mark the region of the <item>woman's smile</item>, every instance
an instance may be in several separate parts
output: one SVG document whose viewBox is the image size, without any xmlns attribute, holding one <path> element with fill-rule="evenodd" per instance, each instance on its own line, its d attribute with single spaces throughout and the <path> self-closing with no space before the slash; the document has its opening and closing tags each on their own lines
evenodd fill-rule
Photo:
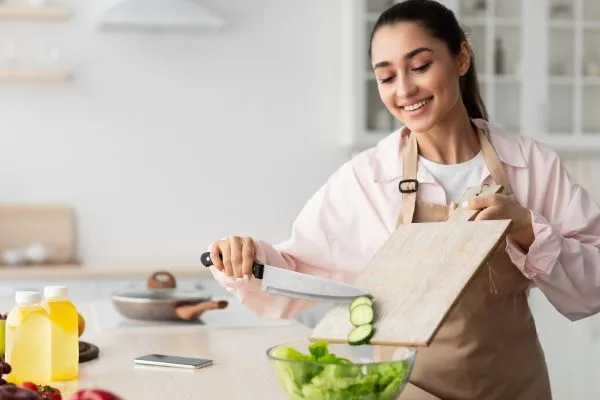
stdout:
<svg viewBox="0 0 600 400">
<path fill-rule="evenodd" d="M 419 101 L 415 101 L 407 102 L 403 104 L 398 106 L 402 111 L 411 115 L 412 116 L 420 115 L 427 111 L 428 107 L 427 107 L 431 102 L 433 100 L 433 96 L 432 96 Z"/>
</svg>

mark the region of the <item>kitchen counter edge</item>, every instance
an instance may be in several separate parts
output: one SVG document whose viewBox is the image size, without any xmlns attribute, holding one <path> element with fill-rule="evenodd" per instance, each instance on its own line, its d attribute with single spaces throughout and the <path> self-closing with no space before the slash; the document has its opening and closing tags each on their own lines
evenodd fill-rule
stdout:
<svg viewBox="0 0 600 400">
<path fill-rule="evenodd" d="M 0 267 L 0 281 L 8 278 L 19 279 L 34 279 L 59 277 L 82 278 L 91 278 L 98 277 L 107 278 L 136 277 L 147 277 L 154 272 L 159 271 L 167 271 L 173 274 L 176 278 L 181 277 L 198 277 L 203 278 L 212 276 L 209 269 L 200 265 L 196 267 L 191 266 L 179 267 L 176 266 L 172 267 L 161 265 L 154 266 L 150 265 L 137 266 L 135 265 L 123 265 L 123 266 L 111 264 L 104 265 L 87 265 L 63 265 L 43 266 L 21 267 Z"/>
</svg>

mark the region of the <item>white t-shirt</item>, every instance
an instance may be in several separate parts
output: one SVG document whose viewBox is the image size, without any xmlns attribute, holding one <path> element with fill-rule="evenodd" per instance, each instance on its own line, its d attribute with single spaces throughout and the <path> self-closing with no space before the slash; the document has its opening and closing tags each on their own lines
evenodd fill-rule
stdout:
<svg viewBox="0 0 600 400">
<path fill-rule="evenodd" d="M 455 164 L 439 164 L 419 156 L 419 160 L 436 179 L 445 191 L 448 204 L 453 201 L 457 204 L 468 187 L 481 185 L 481 179 L 485 162 L 481 151 L 473 158 L 463 163 Z"/>
</svg>

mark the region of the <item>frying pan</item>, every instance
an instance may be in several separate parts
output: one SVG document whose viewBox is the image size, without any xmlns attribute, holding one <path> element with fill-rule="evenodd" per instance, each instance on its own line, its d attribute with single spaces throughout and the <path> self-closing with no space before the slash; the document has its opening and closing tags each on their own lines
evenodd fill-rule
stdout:
<svg viewBox="0 0 600 400">
<path fill-rule="evenodd" d="M 147 280 L 147 290 L 130 290 L 115 292 L 110 296 L 114 307 L 124 317 L 136 320 L 153 321 L 190 321 L 197 320 L 200 315 L 206 311 L 226 308 L 228 304 L 226 301 L 211 301 L 209 293 L 201 290 L 186 290 L 176 289 L 176 278 L 169 271 L 155 271 Z"/>
</svg>

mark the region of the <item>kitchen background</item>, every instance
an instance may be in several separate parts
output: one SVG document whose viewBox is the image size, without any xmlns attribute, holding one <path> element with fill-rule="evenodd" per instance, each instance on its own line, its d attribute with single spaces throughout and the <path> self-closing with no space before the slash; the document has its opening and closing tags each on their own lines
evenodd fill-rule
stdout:
<svg viewBox="0 0 600 400">
<path fill-rule="evenodd" d="M 225 22 L 221 31 L 194 34 L 119 32 L 100 30 L 98 25 L 111 5 L 109 1 L 90 0 L 69 4 L 70 16 L 67 20 L 35 21 L 0 20 L 0 57 L 16 52 L 16 68 L 40 68 L 37 58 L 50 59 L 56 50 L 59 59 L 51 66 L 72 75 L 66 82 L 61 74 L 42 82 L 34 82 L 37 75 L 17 83 L 5 78 L 0 93 L 4 150 L 0 163 L 0 200 L 6 202 L 62 202 L 72 206 L 77 218 L 78 254 L 89 265 L 110 266 L 113 261 L 160 262 L 197 266 L 199 253 L 213 240 L 228 234 L 251 234 L 274 242 L 287 236 L 290 223 L 307 198 L 349 154 L 340 144 L 341 45 L 343 37 L 338 16 L 344 1 L 315 1 L 299 2 L 267 0 L 207 1 L 200 3 Z"/>
<path fill-rule="evenodd" d="M 23 264 L 0 270 L 0 296 L 11 296 L 15 289 L 53 281 L 68 283 L 77 299 L 103 298 L 118 287 L 128 287 L 155 269 L 167 268 L 218 293 L 210 278 L 200 272 L 199 256 L 212 240 L 231 234 L 250 235 L 275 243 L 287 238 L 291 223 L 306 201 L 341 163 L 398 127 L 381 108 L 366 55 L 368 33 L 380 12 L 393 2 L 386 0 L 207 0 L 83 1 L 68 3 L 37 0 L 0 0 L 0 90 L 2 145 L 0 184 L 0 245 L 4 263 Z M 600 201 L 600 179 L 592 175 L 600 166 L 600 3 L 595 0 L 444 0 L 457 13 L 475 49 L 482 87 L 493 122 L 542 141 L 560 151 L 573 177 Z M 600 321 L 597 317 L 573 323 L 557 314 L 539 292 L 533 290 L 532 303 L 550 366 L 556 399 L 591 399 L 600 396 L 594 380 L 600 368 Z M 140 29 L 139 24 L 147 19 L 159 25 L 168 20 L 174 24 L 160 31 Z M 301 321 L 312 325 L 320 313 L 304 314 Z M 195 24 L 196 32 L 179 31 L 185 24 Z M 51 265 L 31 267 L 37 261 Z"/>
</svg>

